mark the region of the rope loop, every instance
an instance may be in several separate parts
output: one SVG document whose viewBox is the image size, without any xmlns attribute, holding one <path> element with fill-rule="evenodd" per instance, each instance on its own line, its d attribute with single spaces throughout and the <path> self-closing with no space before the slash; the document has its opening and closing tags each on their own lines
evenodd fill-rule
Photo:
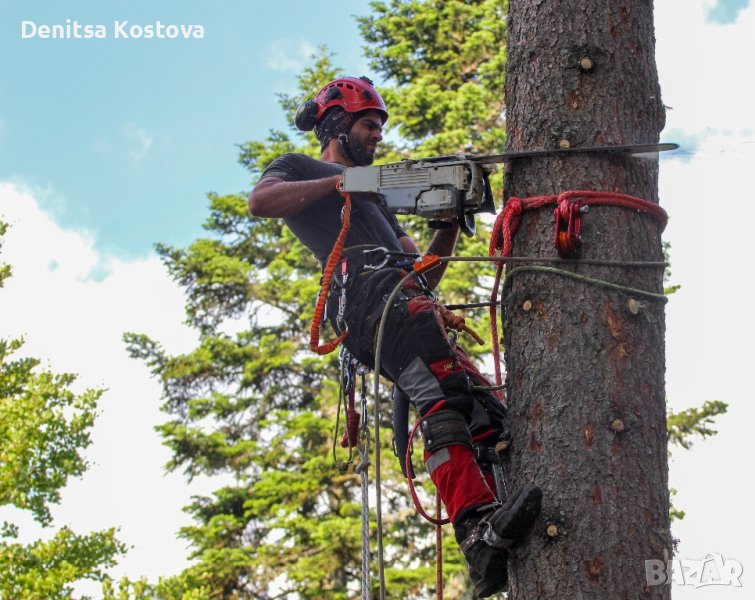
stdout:
<svg viewBox="0 0 755 600">
<path fill-rule="evenodd" d="M 590 205 L 617 206 L 641 211 L 649 214 L 657 220 L 662 230 L 666 227 L 668 216 L 664 209 L 655 203 L 623 193 L 586 190 L 569 190 L 556 195 L 548 195 L 523 198 L 510 197 L 495 220 L 489 246 L 489 256 L 494 257 L 507 257 L 511 255 L 514 235 L 519 227 L 522 213 L 527 210 L 532 210 L 556 203 L 556 220 L 559 213 L 563 215 L 568 214 L 570 205 L 575 205 L 579 208 Z M 503 385 L 500 366 L 500 344 L 498 333 L 496 309 L 498 298 L 498 290 L 502 276 L 504 261 L 496 261 L 496 275 L 490 299 L 490 311 L 492 346 L 496 381 L 497 386 Z M 561 232 L 561 238 L 556 222 L 555 244 L 560 253 L 568 236 L 563 234 L 575 232 Z M 579 233 L 579 223 L 577 219 L 576 228 L 576 238 Z"/>
</svg>

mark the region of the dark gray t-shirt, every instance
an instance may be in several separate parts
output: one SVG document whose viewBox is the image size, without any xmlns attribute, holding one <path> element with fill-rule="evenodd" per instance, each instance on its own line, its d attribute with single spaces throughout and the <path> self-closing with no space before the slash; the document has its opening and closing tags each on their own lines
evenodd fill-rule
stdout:
<svg viewBox="0 0 755 600">
<path fill-rule="evenodd" d="M 284 222 L 302 243 L 306 245 L 323 265 L 332 249 L 341 227 L 341 209 L 344 203 L 340 194 L 335 189 L 333 193 L 311 207 L 289 217 L 284 218 Z M 384 205 L 365 200 L 352 199 L 351 223 L 345 246 L 350 247 L 364 244 L 381 246 L 393 251 L 403 251 L 398 239 L 406 235 L 394 216 L 388 212 Z M 288 153 L 271 162 L 262 174 L 262 178 L 269 176 L 276 177 L 289 182 L 320 179 L 339 174 L 345 169 L 344 165 L 317 160 L 303 154 Z"/>
</svg>

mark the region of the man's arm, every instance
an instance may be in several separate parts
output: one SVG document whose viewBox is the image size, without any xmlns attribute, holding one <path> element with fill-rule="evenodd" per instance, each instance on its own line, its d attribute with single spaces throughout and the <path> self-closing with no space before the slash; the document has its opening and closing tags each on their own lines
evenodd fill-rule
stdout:
<svg viewBox="0 0 755 600">
<path fill-rule="evenodd" d="M 278 218 L 292 216 L 314 205 L 333 193 L 341 177 L 340 175 L 334 175 L 330 177 L 315 180 L 295 182 L 289 182 L 273 176 L 264 177 L 255 187 L 250 194 L 248 204 L 250 213 L 255 217 Z"/>
<path fill-rule="evenodd" d="M 451 228 L 437 230 L 432 239 L 428 249 L 427 254 L 434 254 L 443 257 L 452 255 L 458 239 L 459 229 L 458 222 L 454 221 Z M 441 263 L 440 265 L 425 273 L 425 278 L 432 289 L 435 289 L 439 283 L 447 267 L 447 263 Z M 404 251 L 419 254 L 419 250 L 413 240 L 407 236 L 402 236 L 399 241 Z"/>
</svg>

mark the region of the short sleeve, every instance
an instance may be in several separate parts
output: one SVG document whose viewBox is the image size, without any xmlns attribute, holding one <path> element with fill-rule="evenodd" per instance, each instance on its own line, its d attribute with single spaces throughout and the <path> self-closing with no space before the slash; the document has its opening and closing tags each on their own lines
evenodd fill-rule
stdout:
<svg viewBox="0 0 755 600">
<path fill-rule="evenodd" d="M 266 177 L 275 177 L 287 181 L 299 181 L 301 178 L 298 167 L 299 163 L 296 159 L 295 155 L 291 154 L 285 154 L 275 159 L 266 167 L 261 176 L 260 180 Z"/>
</svg>

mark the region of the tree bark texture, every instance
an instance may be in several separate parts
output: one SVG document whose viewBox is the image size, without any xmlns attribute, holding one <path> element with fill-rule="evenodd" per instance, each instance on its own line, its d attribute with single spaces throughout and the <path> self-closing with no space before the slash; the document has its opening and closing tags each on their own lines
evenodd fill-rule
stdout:
<svg viewBox="0 0 755 600">
<path fill-rule="evenodd" d="M 647 586 L 644 561 L 671 558 L 664 378 L 664 304 L 549 274 L 529 272 L 517 275 L 508 284 L 502 301 L 508 396 L 512 442 L 507 461 L 514 489 L 531 480 L 544 489 L 543 513 L 524 543 L 513 551 L 509 563 L 511 600 L 595 598 L 625 600 L 669 597 L 669 586 Z M 651 0 L 510 0 L 506 96 L 508 151 L 556 148 L 565 139 L 571 147 L 657 142 L 665 121 L 654 57 L 653 7 Z M 584 154 L 518 160 L 507 167 L 505 196 L 530 197 L 576 190 L 618 191 L 658 203 L 658 158 Z M 618 261 L 662 261 L 661 227 L 648 213 L 619 207 L 597 205 L 582 216 L 582 258 Z M 558 256 L 553 245 L 554 206 L 524 212 L 513 245 L 514 256 Z M 663 269 L 557 264 L 558 268 L 653 292 L 663 292 Z"/>
</svg>

